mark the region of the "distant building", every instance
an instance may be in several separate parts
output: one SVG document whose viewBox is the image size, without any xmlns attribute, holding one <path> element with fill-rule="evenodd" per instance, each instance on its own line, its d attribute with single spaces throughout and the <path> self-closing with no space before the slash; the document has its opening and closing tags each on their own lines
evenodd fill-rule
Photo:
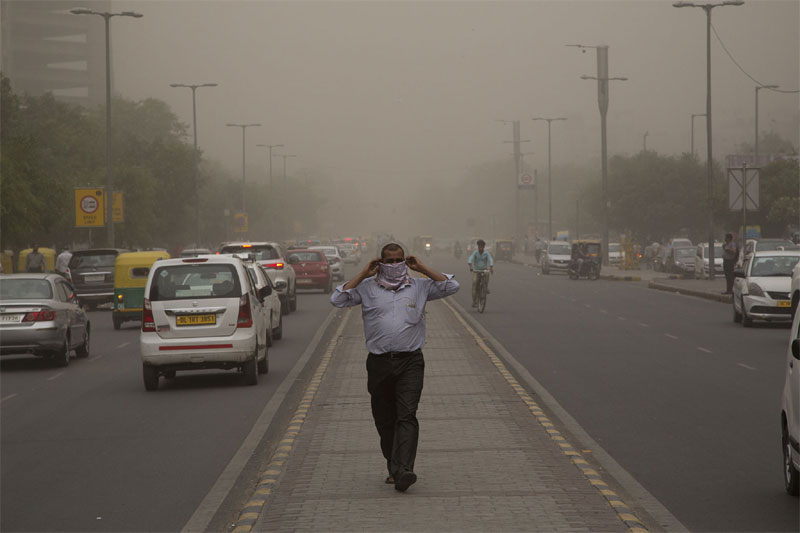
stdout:
<svg viewBox="0 0 800 533">
<path fill-rule="evenodd" d="M 0 5 L 0 52 L 2 56 L 0 67 L 3 75 L 9 78 L 15 92 L 38 96 L 50 91 L 58 100 L 90 106 L 105 104 L 105 31 L 102 19 L 96 16 L 81 16 L 70 14 L 69 9 L 76 7 L 85 7 L 98 11 L 109 11 L 112 3 L 107 0 L 77 0 L 73 2 L 54 0 L 1 0 Z"/>
</svg>

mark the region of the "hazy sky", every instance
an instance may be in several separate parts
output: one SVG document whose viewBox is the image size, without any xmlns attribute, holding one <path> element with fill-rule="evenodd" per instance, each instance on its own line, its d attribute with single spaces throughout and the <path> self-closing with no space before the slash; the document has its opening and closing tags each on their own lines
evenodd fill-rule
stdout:
<svg viewBox="0 0 800 533">
<path fill-rule="evenodd" d="M 242 130 L 224 127 L 227 122 L 261 122 L 262 128 L 248 130 L 248 161 L 267 163 L 266 151 L 254 148 L 255 143 L 282 143 L 299 158 L 290 162 L 292 168 L 323 169 L 328 175 L 388 181 L 396 179 L 441 179 L 460 176 L 470 165 L 510 155 L 511 127 L 495 121 L 522 119 L 522 139 L 532 139 L 522 151 L 537 153 L 525 160 L 542 169 L 546 168 L 546 124 L 529 120 L 536 115 L 568 117 L 568 122 L 553 125 L 553 160 L 578 162 L 599 156 L 599 118 L 595 81 L 582 81 L 580 75 L 596 75 L 595 51 L 564 47 L 569 43 L 610 45 L 610 75 L 629 77 L 627 82 L 612 82 L 608 127 L 610 153 L 632 153 L 641 149 L 643 132 L 649 131 L 648 148 L 667 154 L 689 150 L 691 113 L 705 113 L 705 15 L 699 8 L 674 9 L 671 1 L 447 2 L 290 2 L 188 1 L 114 1 L 114 10 L 133 9 L 145 14 L 143 19 L 113 19 L 115 90 L 132 99 L 154 97 L 166 100 L 186 123 L 191 123 L 191 95 L 187 89 L 170 89 L 169 83 L 218 82 L 220 87 L 198 91 L 199 143 L 209 156 L 220 159 L 233 173 L 240 171 Z M 745 6 L 715 8 L 712 21 L 733 56 L 756 79 L 792 90 L 798 88 L 800 1 L 760 1 L 748 0 Z M 731 152 L 737 143 L 753 140 L 754 84 L 737 69 L 712 34 L 715 157 Z M 760 92 L 760 126 L 789 135 L 798 130 L 798 95 Z M 705 149 L 704 122 L 697 120 L 696 146 L 701 155 Z"/>
</svg>

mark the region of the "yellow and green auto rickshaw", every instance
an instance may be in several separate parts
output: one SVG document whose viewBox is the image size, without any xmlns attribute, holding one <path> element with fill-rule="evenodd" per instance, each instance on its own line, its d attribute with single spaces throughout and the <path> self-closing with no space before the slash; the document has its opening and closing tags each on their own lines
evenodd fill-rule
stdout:
<svg viewBox="0 0 800 533">
<path fill-rule="evenodd" d="M 2 272 L 6 274 L 10 274 L 14 273 L 13 262 L 13 251 L 9 250 L 3 250 L 0 254 L 0 265 L 2 265 Z"/>
<path fill-rule="evenodd" d="M 495 248 L 494 259 L 498 260 L 511 261 L 513 257 L 513 244 L 512 240 L 506 239 L 495 239 Z"/>
<path fill-rule="evenodd" d="M 51 248 L 39 247 L 38 250 L 43 256 L 45 260 L 46 270 L 48 272 L 54 272 L 55 268 L 56 250 Z M 19 252 L 18 257 L 18 265 L 17 272 L 22 273 L 26 272 L 26 264 L 27 256 L 33 251 L 30 247 Z"/>
<path fill-rule="evenodd" d="M 123 322 L 141 320 L 144 292 L 150 269 L 155 262 L 161 259 L 169 259 L 170 255 L 163 251 L 145 251 L 141 252 L 134 252 L 120 253 L 115 260 L 114 277 L 114 295 L 112 315 L 114 329 L 119 330 Z"/>
</svg>

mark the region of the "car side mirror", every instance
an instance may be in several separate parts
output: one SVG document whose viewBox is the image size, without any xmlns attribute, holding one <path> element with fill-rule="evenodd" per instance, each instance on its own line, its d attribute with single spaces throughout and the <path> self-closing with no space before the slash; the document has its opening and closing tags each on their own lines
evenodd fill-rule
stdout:
<svg viewBox="0 0 800 533">
<path fill-rule="evenodd" d="M 272 290 L 271 286 L 267 285 L 258 290 L 260 291 L 258 293 L 260 299 L 264 299 L 268 296 L 272 294 Z"/>
<path fill-rule="evenodd" d="M 744 278 L 746 277 L 744 271 L 740 269 L 736 269 L 735 271 L 734 269 L 734 276 L 737 278 Z"/>
<path fill-rule="evenodd" d="M 792 341 L 791 348 L 792 354 L 795 359 L 800 359 L 800 338 L 796 338 Z"/>
</svg>

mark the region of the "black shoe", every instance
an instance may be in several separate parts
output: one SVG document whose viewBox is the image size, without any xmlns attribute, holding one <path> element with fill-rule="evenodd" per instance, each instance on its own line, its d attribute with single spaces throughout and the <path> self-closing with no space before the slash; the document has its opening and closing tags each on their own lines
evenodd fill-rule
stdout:
<svg viewBox="0 0 800 533">
<path fill-rule="evenodd" d="M 417 477 L 415 473 L 411 471 L 406 471 L 401 474 L 396 478 L 395 483 L 395 490 L 402 492 L 406 491 L 407 489 L 417 481 Z"/>
</svg>

